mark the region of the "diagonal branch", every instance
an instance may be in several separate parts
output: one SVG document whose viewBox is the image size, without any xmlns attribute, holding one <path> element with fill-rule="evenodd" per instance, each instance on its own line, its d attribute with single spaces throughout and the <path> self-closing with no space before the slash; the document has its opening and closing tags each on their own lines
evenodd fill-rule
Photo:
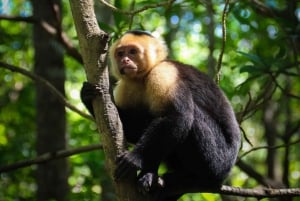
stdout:
<svg viewBox="0 0 300 201">
<path fill-rule="evenodd" d="M 17 72 L 28 77 L 37 82 L 43 85 L 49 89 L 59 100 L 62 103 L 69 109 L 90 120 L 93 120 L 93 118 L 89 115 L 83 112 L 77 108 L 67 101 L 63 95 L 49 82 L 43 78 L 38 76 L 37 75 L 26 70 L 22 68 L 14 66 L 13 65 L 2 62 L 0 62 L 0 68 L 4 68 L 14 72 Z"/>
<path fill-rule="evenodd" d="M 245 173 L 250 177 L 248 178 L 252 178 L 262 185 L 274 188 L 280 188 L 285 187 L 283 183 L 274 180 L 270 178 L 264 176 L 254 169 L 250 165 L 246 164 L 243 160 L 239 160 L 236 162 L 236 166 Z"/>
<path fill-rule="evenodd" d="M 45 163 L 54 160 L 67 157 L 78 154 L 91 151 L 103 149 L 101 144 L 94 144 L 96 145 L 91 145 L 77 148 L 68 150 L 63 150 L 47 153 L 40 155 L 33 159 L 16 162 L 16 163 L 0 167 L 0 173 L 7 172 L 26 167 L 30 166 Z"/>
<path fill-rule="evenodd" d="M 77 62 L 82 63 L 82 59 L 81 55 L 75 47 L 73 46 L 65 32 L 62 32 L 61 28 L 59 27 L 55 27 L 45 21 L 42 20 L 40 21 L 31 16 L 24 16 L 26 17 L 18 16 L 14 16 L 0 15 L 0 20 L 5 20 L 17 22 L 23 22 L 35 24 L 35 23 L 40 25 L 46 32 L 55 38 L 59 43 L 63 45 L 68 55 L 69 55 L 77 61 Z"/>
</svg>

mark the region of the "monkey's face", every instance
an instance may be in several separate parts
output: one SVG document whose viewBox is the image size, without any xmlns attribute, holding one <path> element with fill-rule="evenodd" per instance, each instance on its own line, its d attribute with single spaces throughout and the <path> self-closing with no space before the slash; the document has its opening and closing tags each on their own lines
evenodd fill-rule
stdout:
<svg viewBox="0 0 300 201">
<path fill-rule="evenodd" d="M 130 77 L 136 77 L 141 73 L 142 73 L 144 69 L 143 69 L 145 64 L 143 62 L 143 50 L 142 48 L 135 45 L 127 45 L 125 46 L 121 46 L 117 48 L 114 55 L 117 65 L 119 71 L 121 75 L 124 75 Z"/>
<path fill-rule="evenodd" d="M 109 51 L 109 54 L 112 68 L 112 72 L 115 77 L 118 78 L 143 79 L 148 73 L 152 69 L 159 63 L 165 59 L 167 55 L 167 49 L 163 42 L 153 37 L 146 35 L 137 35 L 128 33 L 124 35 L 112 45 Z"/>
</svg>

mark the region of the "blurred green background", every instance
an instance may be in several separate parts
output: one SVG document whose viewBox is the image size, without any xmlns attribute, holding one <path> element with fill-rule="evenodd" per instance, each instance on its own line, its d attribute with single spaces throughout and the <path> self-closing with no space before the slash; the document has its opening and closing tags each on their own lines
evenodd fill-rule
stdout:
<svg viewBox="0 0 300 201">
<path fill-rule="evenodd" d="M 279 188 L 300 187 L 300 27 L 300 2 L 296 0 L 247 0 L 247 1 L 230 1 L 226 23 L 227 29 L 227 40 L 222 63 L 220 85 L 232 103 L 243 132 L 243 142 L 238 161 L 226 183 L 244 188 L 253 188 L 260 186 Z M 78 54 L 78 42 L 68 0 L 31 0 L 0 0 L 0 168 L 20 161 L 32 159 L 41 154 L 59 150 L 76 148 L 101 143 L 95 124 L 77 113 L 64 108 L 53 93 L 28 77 L 4 68 L 3 63 L 11 64 L 43 77 L 51 82 L 66 98 L 70 103 L 82 111 L 87 112 L 80 100 L 79 95 L 82 82 L 86 80 L 85 73 Z M 222 15 L 225 2 L 220 0 L 177 0 L 172 5 L 152 7 L 132 16 L 113 11 L 99 2 L 95 2 L 96 15 L 101 28 L 111 35 L 112 40 L 129 29 L 145 29 L 164 39 L 170 50 L 170 58 L 192 65 L 214 78 L 216 74 L 216 68 L 222 45 Z M 105 170 L 104 155 L 101 149 L 79 154 L 63 159 L 38 166 L 34 165 L 19 169 L 0 173 L 0 201 L 59 200 L 103 201 L 116 200 L 109 177 Z M 257 199 L 197 193 L 183 196 L 180 201 L 217 200 L 255 200 Z M 121 10 L 133 10 L 158 3 L 153 0 L 120 0 L 110 3 Z M 275 198 L 270 200 L 300 200 L 300 198 L 289 198 L 279 199 Z M 49 178 L 60 178 L 48 183 L 43 176 Z"/>
</svg>

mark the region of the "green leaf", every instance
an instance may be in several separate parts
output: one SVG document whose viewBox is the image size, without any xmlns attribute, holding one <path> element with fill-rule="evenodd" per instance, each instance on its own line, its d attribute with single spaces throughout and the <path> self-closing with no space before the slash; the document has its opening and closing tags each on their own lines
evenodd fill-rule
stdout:
<svg viewBox="0 0 300 201">
<path fill-rule="evenodd" d="M 262 71 L 262 69 L 256 66 L 252 65 L 244 65 L 246 66 L 242 66 L 240 69 L 240 73 L 242 73 L 247 72 L 252 74 L 255 73 L 261 73 Z"/>
<path fill-rule="evenodd" d="M 263 60 L 258 55 L 247 53 L 240 51 L 236 51 L 240 54 L 241 54 L 247 58 L 253 63 L 256 64 L 261 67 L 265 67 L 266 66 Z"/>
</svg>

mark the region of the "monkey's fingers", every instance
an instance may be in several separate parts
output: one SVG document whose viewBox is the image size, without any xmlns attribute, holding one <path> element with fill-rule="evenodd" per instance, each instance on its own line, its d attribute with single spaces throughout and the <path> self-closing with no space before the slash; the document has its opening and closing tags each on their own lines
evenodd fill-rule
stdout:
<svg viewBox="0 0 300 201">
<path fill-rule="evenodd" d="M 97 92 L 96 87 L 92 84 L 88 82 L 84 82 L 81 89 L 80 96 L 81 94 L 81 100 L 82 98 L 83 102 L 87 102 L 91 101 L 97 96 Z"/>
<path fill-rule="evenodd" d="M 142 193 L 157 192 L 164 187 L 164 180 L 155 173 L 154 173 L 149 172 L 141 176 L 139 174 L 138 185 L 138 190 Z"/>
</svg>

